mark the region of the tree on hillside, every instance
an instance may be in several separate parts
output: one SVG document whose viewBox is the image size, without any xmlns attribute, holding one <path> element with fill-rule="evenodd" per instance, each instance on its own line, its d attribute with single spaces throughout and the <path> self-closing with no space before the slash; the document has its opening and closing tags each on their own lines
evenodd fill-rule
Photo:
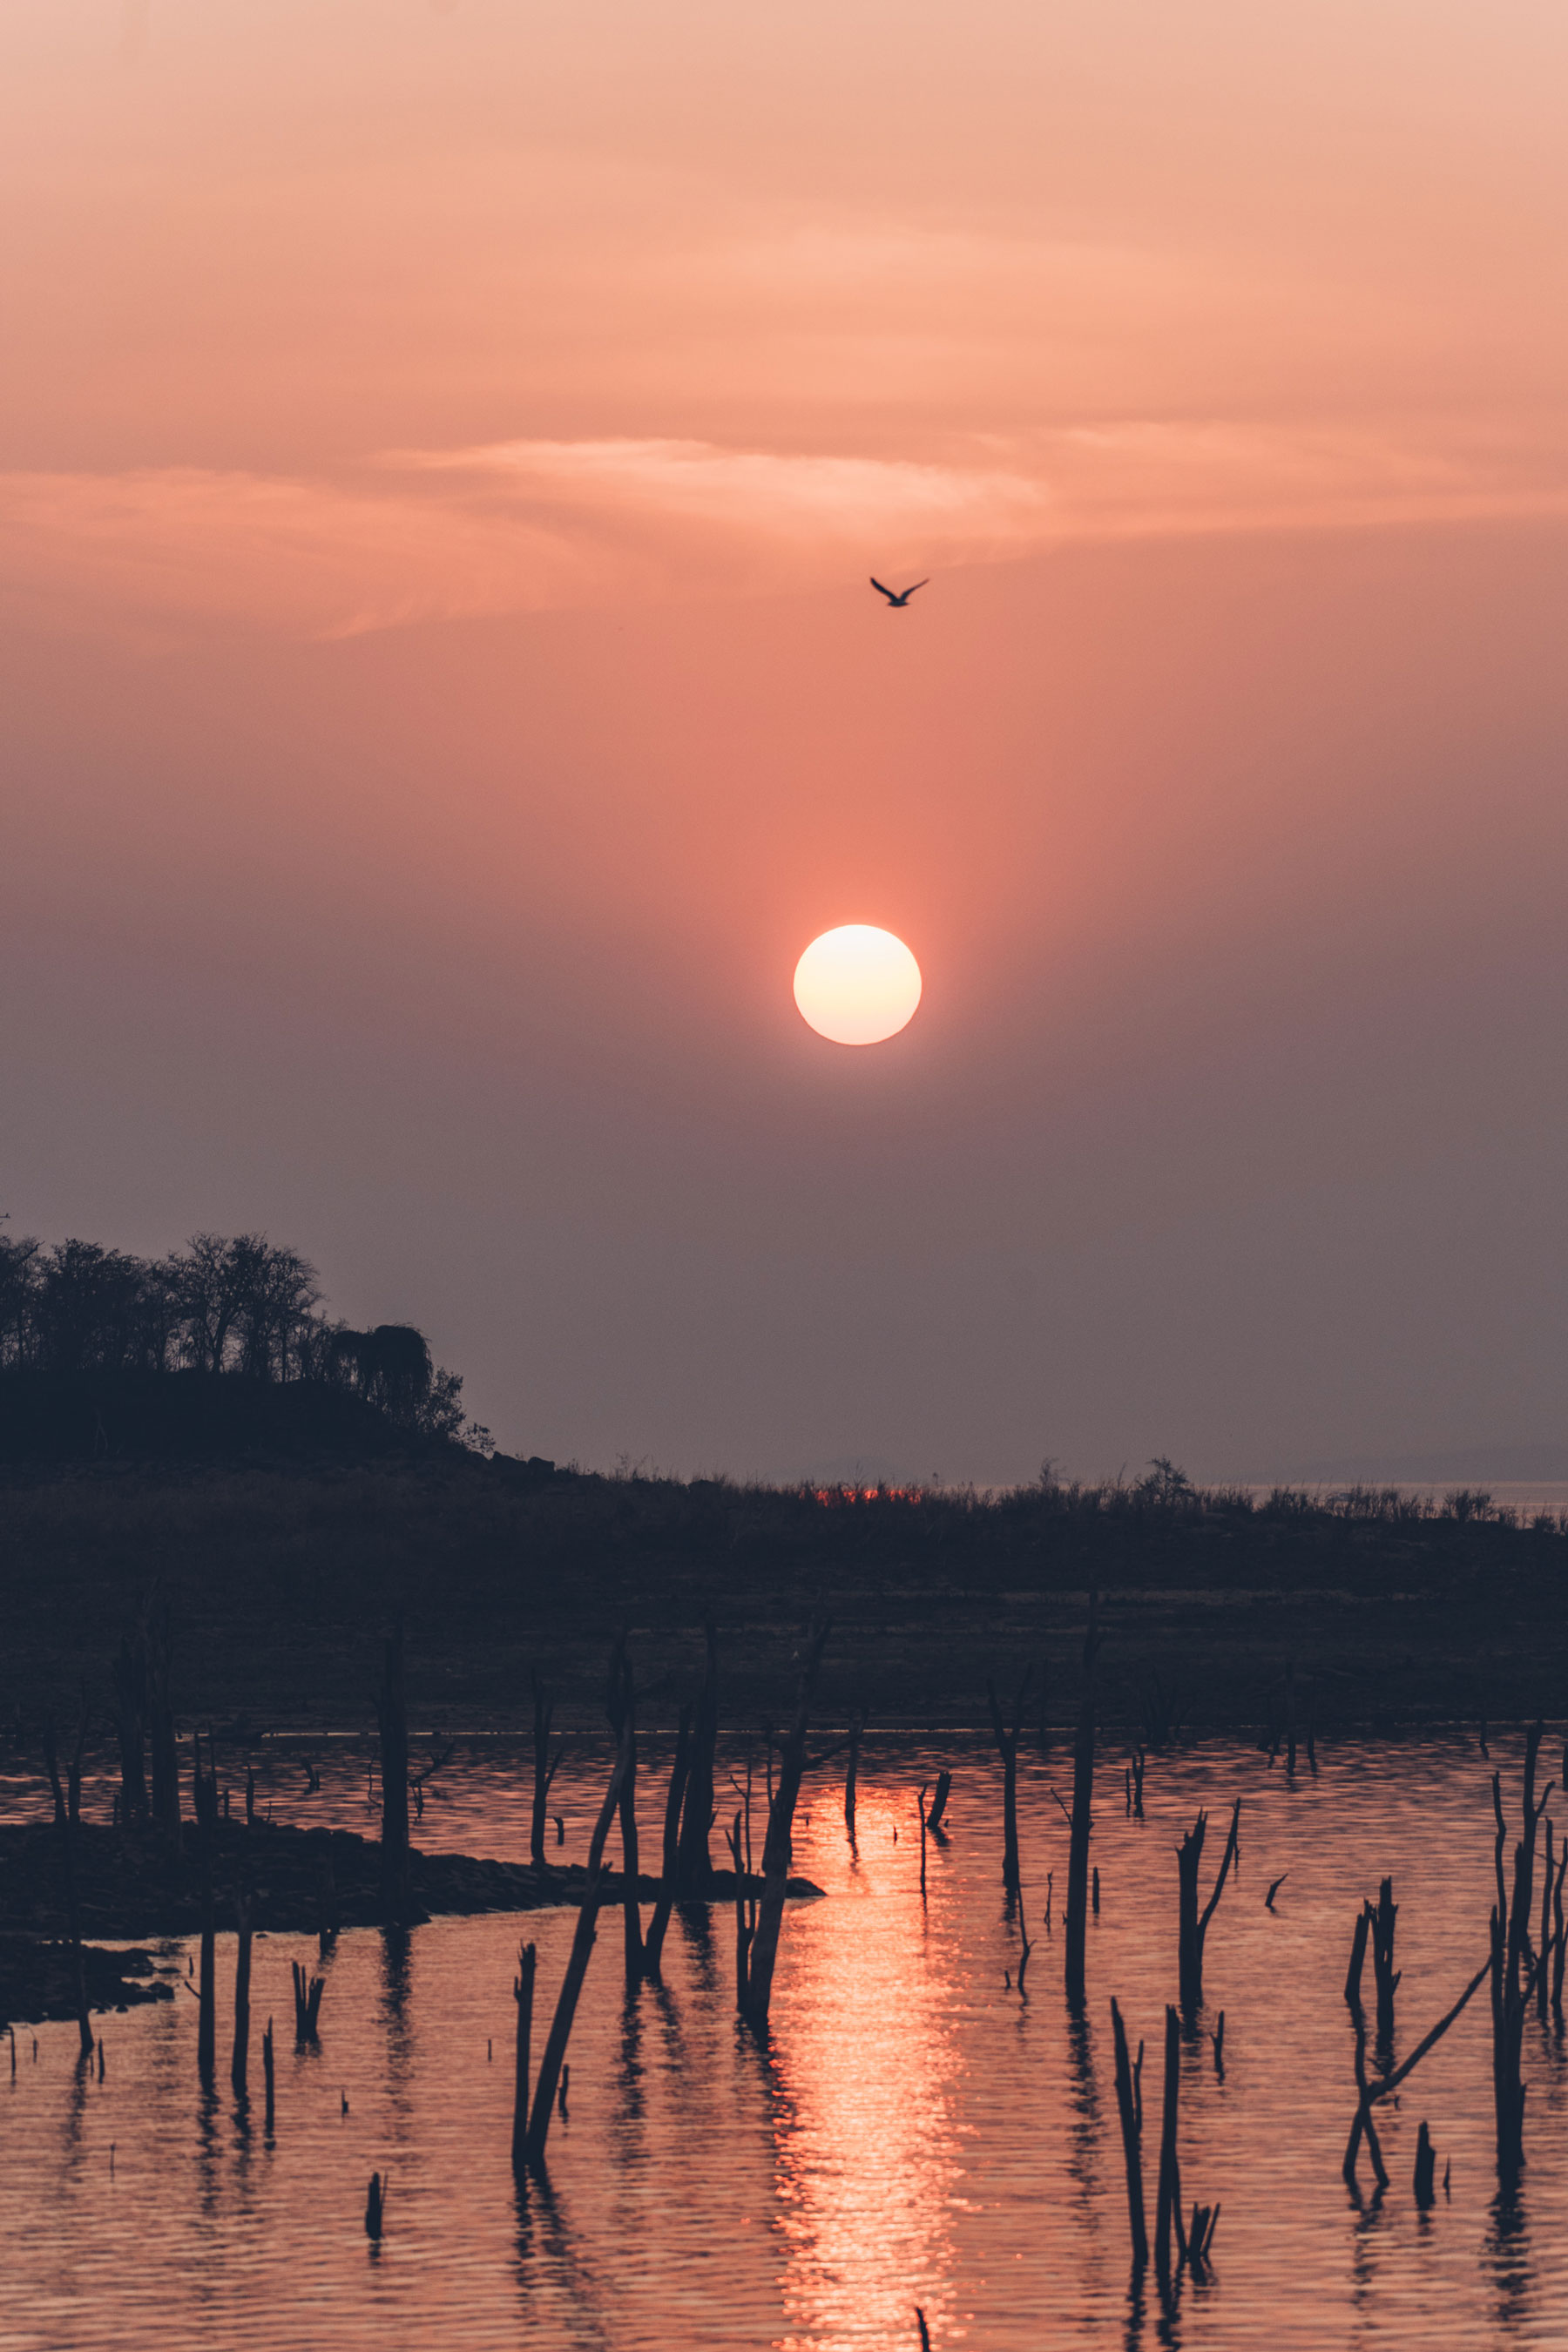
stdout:
<svg viewBox="0 0 1568 2352">
<path fill-rule="evenodd" d="M 163 1260 L 152 1261 L 73 1238 L 50 1248 L 0 1231 L 0 1367 L 68 1376 L 89 1371 L 162 1373 L 184 1370 L 209 1376 L 240 1376 L 267 1384 L 308 1380 L 348 1390 L 409 1433 L 487 1445 L 486 1433 L 464 1425 L 460 1377 L 435 1365 L 425 1336 L 413 1326 L 390 1323 L 358 1331 L 321 1315 L 321 1292 L 315 1269 L 300 1254 L 252 1233 L 227 1237 L 205 1231 Z"/>
</svg>

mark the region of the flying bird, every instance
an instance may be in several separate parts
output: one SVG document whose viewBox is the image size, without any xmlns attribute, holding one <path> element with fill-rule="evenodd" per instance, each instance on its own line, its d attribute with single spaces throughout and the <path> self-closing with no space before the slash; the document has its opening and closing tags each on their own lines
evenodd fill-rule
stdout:
<svg viewBox="0 0 1568 2352">
<path fill-rule="evenodd" d="M 929 579 L 918 583 L 900 593 L 895 593 L 871 575 L 870 583 L 887 599 L 890 609 L 902 609 L 906 607 L 910 597 L 920 588 L 929 583 Z"/>
</svg>

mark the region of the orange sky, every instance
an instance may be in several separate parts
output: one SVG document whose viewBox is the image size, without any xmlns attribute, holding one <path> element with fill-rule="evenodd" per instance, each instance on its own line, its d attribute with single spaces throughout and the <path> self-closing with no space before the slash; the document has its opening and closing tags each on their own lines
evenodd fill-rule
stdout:
<svg viewBox="0 0 1568 2352">
<path fill-rule="evenodd" d="M 502 1442 L 562 1456 L 795 1472 L 845 1459 L 983 1479 L 1176 1454 L 1195 1470 L 1259 1475 L 1320 1456 L 1554 1439 L 1563 1426 L 1563 553 L 1568 531 L 1567 19 L 1550 6 L 935 5 L 528 5 L 499 0 L 16 0 L 0 16 L 0 606 L 5 610 L 0 1201 L 21 1228 L 162 1248 L 194 1226 L 263 1226 L 313 1255 L 343 1312 L 423 1321 Z M 926 998 L 900 1040 L 854 1055 L 804 1030 L 788 983 L 807 940 L 840 921 L 885 923 L 916 949 Z M 933 584 L 898 615 L 865 585 L 868 571 Z"/>
</svg>

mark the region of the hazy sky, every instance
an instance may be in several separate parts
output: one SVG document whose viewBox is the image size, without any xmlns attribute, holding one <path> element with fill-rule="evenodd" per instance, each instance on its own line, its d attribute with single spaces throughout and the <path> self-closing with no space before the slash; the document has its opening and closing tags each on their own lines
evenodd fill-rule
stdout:
<svg viewBox="0 0 1568 2352">
<path fill-rule="evenodd" d="M 568 1459 L 792 1474 L 837 1461 L 989 1480 L 1173 1456 L 1202 1475 L 1265 1475 L 1319 1456 L 1560 1438 L 1568 1409 L 1563 1037 L 1568 1004 L 1568 14 L 1557 0 L 1322 0 L 1293 11 L 1241 0 L 9 0 L 0 15 L 0 1202 L 18 1229 L 162 1250 L 195 1228 L 261 1229 L 306 1251 L 351 1319 L 416 1319 L 504 1445 Z M 805 1028 L 789 982 L 809 939 L 845 921 L 894 929 L 923 967 L 921 1010 L 888 1045 L 836 1048 Z M 866 580 L 934 578 L 896 614 Z"/>
</svg>

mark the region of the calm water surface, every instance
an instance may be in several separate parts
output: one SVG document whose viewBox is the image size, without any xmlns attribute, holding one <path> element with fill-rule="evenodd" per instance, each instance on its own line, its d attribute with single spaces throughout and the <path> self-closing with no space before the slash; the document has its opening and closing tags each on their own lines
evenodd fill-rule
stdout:
<svg viewBox="0 0 1568 2352">
<path fill-rule="evenodd" d="M 938 2345 L 1035 2352 L 1042 2347 L 1568 2347 L 1568 2058 L 1551 2027 L 1529 2032 L 1528 2174 L 1516 2210 L 1499 2210 L 1491 2171 L 1489 2023 L 1483 1990 L 1382 2125 L 1394 2187 L 1381 2205 L 1352 2203 L 1338 2173 L 1354 2097 L 1343 1977 L 1356 1903 L 1391 1871 L 1399 1906 L 1399 2052 L 1414 2045 L 1483 1958 L 1491 1870 L 1488 1765 L 1469 1748 L 1333 1750 L 1292 1787 L 1257 1753 L 1215 1745 L 1150 1763 L 1144 1822 L 1123 1818 L 1119 1754 L 1103 1767 L 1095 1846 L 1104 1892 L 1089 1937 L 1089 2009 L 1075 2024 L 1059 1991 L 1066 1759 L 1022 1761 L 1020 1821 L 1034 1954 L 1019 1997 L 1017 1934 L 1001 1902 L 998 1778 L 981 1742 L 888 1740 L 866 1749 L 856 1851 L 846 1841 L 837 1763 L 808 1797 L 796 1862 L 826 1893 L 789 1911 L 769 2047 L 758 2049 L 734 2021 L 731 1915 L 676 1918 L 666 1948 L 666 1988 L 624 1996 L 618 1916 L 604 1920 L 572 2043 L 570 2118 L 552 2128 L 548 2184 L 519 2197 L 510 2172 L 513 1967 L 521 1927 L 538 1943 L 545 2013 L 558 1987 L 575 1915 L 433 1922 L 401 1940 L 345 1931 L 328 1962 L 320 2051 L 293 2050 L 289 1961 L 316 1961 L 313 1937 L 258 1940 L 253 2005 L 279 2021 L 277 2131 L 197 2084 L 193 1999 L 104 2019 L 105 2081 L 78 2072 L 73 2025 L 19 2032 L 16 2081 L 0 2055 L 0 2347 L 915 2347 L 918 2302 Z M 1173 1842 L 1200 1802 L 1219 1810 L 1244 1796 L 1242 1864 L 1208 1937 L 1207 1993 L 1226 2017 L 1223 2081 L 1205 2034 L 1185 2049 L 1181 2145 L 1185 2198 L 1223 2200 L 1212 2280 L 1184 2286 L 1173 2315 L 1131 2299 L 1108 1999 L 1155 2053 L 1175 1978 Z M 429 1799 L 417 1839 L 427 1847 L 526 1857 L 527 1752 L 464 1746 Z M 269 1799 L 277 1816 L 366 1825 L 363 1754 L 339 1747 L 315 1798 L 279 1764 Z M 922 1901 L 915 1789 L 944 1760 L 956 1769 L 949 1843 L 931 1848 Z M 1453 2192 L 1422 2217 L 1409 2192 L 1417 2123 L 1427 2118 Z M 557 1784 L 570 1858 L 582 1856 L 604 1757 Z M 362 2227 L 371 2170 L 391 2172 L 386 2238 L 373 2251 Z M 228 2029 L 234 1942 L 219 1943 L 220 2053 Z M 645 1854 L 657 1852 L 658 1788 L 645 1781 Z M 1492 1745 L 1517 1808 L 1517 1755 Z M 34 1791 L 7 1783 L 0 1801 L 31 1811 Z M 1055 1872 L 1055 1934 L 1044 1929 L 1047 1872 Z M 159 1956 L 183 1977 L 184 1942 Z"/>
</svg>

